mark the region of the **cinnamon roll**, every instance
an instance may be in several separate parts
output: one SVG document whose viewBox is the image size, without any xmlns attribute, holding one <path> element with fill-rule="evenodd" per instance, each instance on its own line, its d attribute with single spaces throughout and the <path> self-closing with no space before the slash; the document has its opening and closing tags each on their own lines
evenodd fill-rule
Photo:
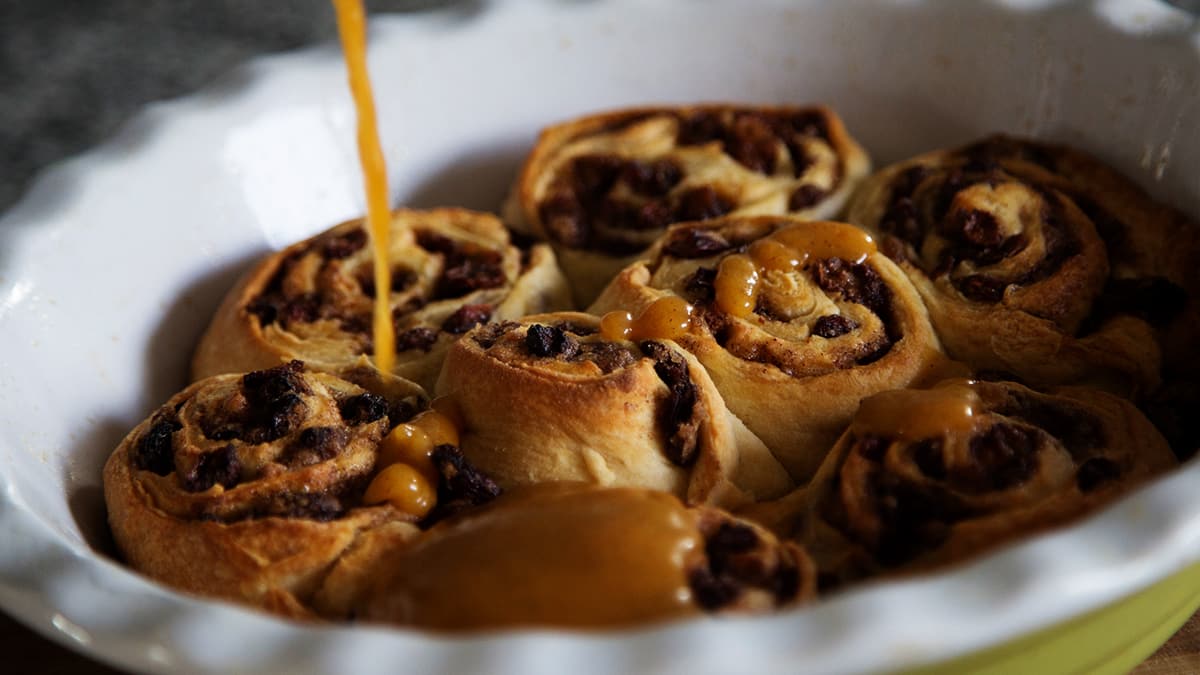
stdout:
<svg viewBox="0 0 1200 675">
<path fill-rule="evenodd" d="M 580 481 L 602 485 L 647 487 L 673 493 L 692 503 L 731 505 L 778 496 L 791 487 L 791 479 L 765 446 L 727 408 L 716 388 L 696 359 L 670 339 L 669 325 L 635 334 L 608 334 L 598 317 L 577 312 L 559 312 L 477 327 L 451 348 L 436 392 L 452 402 L 461 420 L 461 448 L 469 460 L 505 488 L 549 481 Z"/>
<path fill-rule="evenodd" d="M 1142 482 L 1177 465 L 1172 453 L 1151 424 L 1127 400 L 1092 389 L 1066 386 L 1043 394 L 1015 383 L 950 380 L 930 389 L 885 392 L 867 399 L 819 473 L 809 496 L 813 515 L 803 539 L 811 544 L 827 581 L 843 581 L 880 571 L 925 569 L 958 561 L 1016 538 L 1067 522 L 1104 504 Z"/>
<path fill-rule="evenodd" d="M 664 297 L 682 297 L 696 307 L 690 327 L 675 340 L 703 364 L 731 410 L 765 443 L 799 483 L 809 479 L 849 420 L 863 397 L 880 391 L 904 387 L 930 376 L 946 364 L 920 298 L 900 270 L 876 249 L 868 234 L 847 224 L 756 215 L 674 225 L 651 252 L 648 260 L 625 268 L 589 310 L 598 313 L 629 308 L 637 312 Z"/>
<path fill-rule="evenodd" d="M 954 150 L 932 152 L 888 167 L 866 181 L 849 207 L 848 219 L 881 235 L 881 248 L 900 265 L 921 294 L 947 352 L 977 368 L 1006 372 L 1032 384 L 1088 383 L 1128 395 L 1147 392 L 1158 383 L 1164 343 L 1179 361 L 1195 362 L 1189 346 L 1200 333 L 1192 296 L 1197 288 L 1195 260 L 1200 248 L 1180 214 L 1153 202 L 1137 187 L 1090 156 L 1061 146 L 997 136 Z"/>
<path fill-rule="evenodd" d="M 370 545 L 341 561 L 330 574 L 325 597 L 331 612 L 355 619 L 444 630 L 526 627 L 612 628 L 714 612 L 759 612 L 797 604 L 814 597 L 815 569 L 805 552 L 793 543 L 781 542 L 764 529 L 711 507 L 686 508 L 677 498 L 661 492 L 630 488 L 604 488 L 574 484 L 546 484 L 506 494 L 484 508 L 440 523 L 416 540 L 398 545 Z"/>
<path fill-rule="evenodd" d="M 331 375 L 308 371 L 297 361 L 270 369 L 242 375 L 222 375 L 197 382 L 176 395 L 128 435 L 105 464 L 104 483 L 109 521 L 117 546 L 130 566 L 156 579 L 189 592 L 233 600 L 294 617 L 312 616 L 310 602 L 331 565 L 365 532 L 387 525 L 395 535 L 407 538 L 417 534 L 411 518 L 389 505 L 363 506 L 361 495 L 375 468 L 380 441 L 389 430 L 391 418 L 404 419 L 415 409 L 415 398 L 391 401 Z"/>
<path fill-rule="evenodd" d="M 840 210 L 851 191 L 869 169 L 869 159 L 833 112 L 825 107 L 700 105 L 625 110 L 598 114 L 556 125 L 544 130 L 520 172 L 504 212 L 511 226 L 551 242 L 560 257 L 580 306 L 586 306 L 619 270 L 642 256 L 670 223 L 718 217 L 727 214 L 791 214 L 809 218 L 830 218 Z"/>
<path fill-rule="evenodd" d="M 461 209 L 444 208 L 425 211 L 399 210 L 394 213 L 391 234 L 392 287 L 390 293 L 397 338 L 395 375 L 411 380 L 431 391 L 448 346 L 477 324 L 518 317 L 529 313 L 565 308 L 570 302 L 569 293 L 550 247 L 537 243 L 525 251 L 511 244 L 507 231 L 495 216 Z M 351 365 L 367 365 L 363 356 L 372 354 L 372 311 L 375 293 L 367 231 L 361 220 L 342 224 L 265 258 L 228 294 L 199 345 L 193 361 L 193 378 L 272 367 L 292 359 L 335 371 Z"/>
</svg>

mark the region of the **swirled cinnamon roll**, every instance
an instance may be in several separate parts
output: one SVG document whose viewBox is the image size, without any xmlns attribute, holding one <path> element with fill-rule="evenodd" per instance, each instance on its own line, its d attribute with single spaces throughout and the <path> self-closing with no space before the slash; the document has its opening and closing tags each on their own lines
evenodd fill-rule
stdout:
<svg viewBox="0 0 1200 675">
<path fill-rule="evenodd" d="M 599 114 L 559 124 L 544 130 L 519 175 L 504 213 L 511 226 L 551 242 L 559 256 L 580 306 L 586 306 L 619 270 L 641 257 L 670 223 L 711 218 L 727 214 L 789 214 L 818 219 L 834 217 L 869 167 L 869 160 L 832 111 L 823 107 L 753 107 L 724 104 L 624 110 Z"/>
<path fill-rule="evenodd" d="M 692 503 L 731 505 L 778 496 L 790 488 L 793 482 L 763 444 L 727 408 L 716 388 L 696 358 L 673 342 L 670 322 L 629 333 L 606 330 L 598 317 L 573 311 L 526 317 L 517 322 L 502 322 L 474 329 L 451 348 L 436 392 L 452 401 L 461 419 L 460 446 L 469 460 L 505 488 L 551 481 L 580 481 L 602 485 L 647 487 L 673 493 Z"/>
<path fill-rule="evenodd" d="M 1195 260 L 1200 248 L 1180 214 L 1152 202 L 1140 189 L 1095 159 L 1065 147 L 997 136 L 954 150 L 932 152 L 888 167 L 865 182 L 849 208 L 848 219 L 882 236 L 881 248 L 900 265 L 919 291 L 948 353 L 980 369 L 1005 371 L 1034 384 L 1089 383 L 1126 394 L 1146 392 L 1158 383 L 1164 343 L 1179 361 L 1195 361 L 1189 345 L 1200 333 L 1192 295 L 1197 289 Z"/>
<path fill-rule="evenodd" d="M 416 540 L 399 546 L 371 545 L 343 560 L 330 574 L 324 598 L 331 613 L 363 620 L 445 630 L 543 626 L 583 628 L 620 627 L 714 612 L 759 612 L 796 604 L 814 597 L 815 569 L 803 550 L 754 525 L 711 507 L 686 508 L 677 498 L 659 491 L 566 484 L 545 484 L 503 495 L 486 507 L 440 523 Z"/>
<path fill-rule="evenodd" d="M 912 285 L 892 262 L 876 251 L 872 239 L 863 231 L 846 224 L 781 217 L 732 217 L 673 226 L 651 252 L 650 259 L 625 268 L 590 309 L 594 314 L 627 308 L 638 312 L 664 297 L 682 297 L 696 307 L 689 328 L 675 340 L 703 364 L 731 410 L 758 435 L 799 483 L 808 480 L 849 421 L 862 398 L 880 391 L 908 386 L 946 363 L 924 308 Z"/>
<path fill-rule="evenodd" d="M 135 569 L 185 591 L 238 601 L 290 616 L 312 616 L 309 602 L 329 568 L 363 533 L 385 525 L 397 536 L 406 538 L 417 534 L 411 518 L 390 505 L 365 506 L 361 496 L 376 467 L 379 442 L 390 429 L 390 418 L 405 419 L 415 410 L 415 398 L 391 401 L 331 375 L 308 371 L 297 361 L 244 375 L 222 375 L 197 382 L 175 396 L 128 435 L 106 463 L 103 477 L 110 525 L 120 552 Z"/>
<path fill-rule="evenodd" d="M 475 325 L 566 307 L 570 302 L 569 293 L 550 247 L 539 243 L 524 251 L 512 245 L 506 229 L 493 215 L 445 207 L 426 211 L 396 210 L 391 233 L 392 288 L 386 290 L 390 295 L 397 337 L 395 374 L 432 389 L 448 346 Z M 271 367 L 295 358 L 334 371 L 353 364 L 366 365 L 363 356 L 373 354 L 371 326 L 375 289 L 367 231 L 361 221 L 351 221 L 265 258 L 228 294 L 199 345 L 193 361 L 194 378 Z"/>
<path fill-rule="evenodd" d="M 881 570 L 928 568 L 958 561 L 1016 538 L 1070 521 L 1177 464 L 1164 440 L 1130 402 L 1093 389 L 1066 386 L 1044 394 L 1013 383 L 948 380 L 930 389 L 886 392 L 867 399 L 819 473 L 810 494 L 814 517 L 805 536 L 829 580 L 846 580 Z"/>
</svg>

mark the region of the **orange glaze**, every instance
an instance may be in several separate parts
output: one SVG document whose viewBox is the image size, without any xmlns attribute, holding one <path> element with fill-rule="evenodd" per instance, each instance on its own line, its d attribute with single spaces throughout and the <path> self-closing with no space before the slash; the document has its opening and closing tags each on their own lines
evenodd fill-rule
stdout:
<svg viewBox="0 0 1200 675">
<path fill-rule="evenodd" d="M 459 445 L 459 436 L 456 422 L 448 416 L 434 409 L 430 409 L 419 414 L 409 422 L 398 425 L 380 442 L 378 466 L 383 467 L 399 463 L 408 465 L 416 469 L 428 480 L 437 484 L 438 473 L 430 457 L 434 448 L 441 444 Z"/>
<path fill-rule="evenodd" d="M 658 299 L 645 308 L 635 320 L 629 312 L 619 310 L 607 313 L 601 320 L 601 335 L 608 340 L 627 340 L 634 341 L 660 339 L 676 339 L 686 333 L 690 327 L 693 307 L 681 298 L 673 296 Z"/>
<path fill-rule="evenodd" d="M 957 379 L 945 381 L 928 390 L 899 390 L 883 392 L 863 400 L 850 427 L 858 435 L 874 435 L 904 441 L 918 441 L 942 436 L 969 433 L 973 430 L 981 402 L 971 380 Z"/>
<path fill-rule="evenodd" d="M 367 71 L 365 15 L 361 0 L 333 0 L 358 121 L 357 139 L 367 202 L 367 223 L 371 236 L 374 261 L 374 282 L 377 289 L 391 289 L 391 272 L 388 258 L 391 216 L 388 207 L 386 166 L 379 140 L 373 94 Z M 384 372 L 391 372 L 395 359 L 395 335 L 392 320 L 389 293 L 376 293 L 373 318 L 374 355 L 377 367 Z"/>
<path fill-rule="evenodd" d="M 790 225 L 752 243 L 746 253 L 727 256 L 719 265 L 715 282 L 716 304 L 727 315 L 745 319 L 754 313 L 761 288 L 759 282 L 765 271 L 787 272 L 808 265 L 811 261 L 838 258 L 854 263 L 860 263 L 877 250 L 874 241 L 870 235 L 854 226 L 837 222 L 817 221 Z"/>
<path fill-rule="evenodd" d="M 688 580 L 689 565 L 702 558 L 704 546 L 694 515 L 669 493 L 627 488 L 601 488 L 569 483 L 547 483 L 505 494 L 487 506 L 438 525 L 394 562 L 392 574 L 377 591 L 365 617 L 436 629 L 471 629 L 518 626 L 595 627 L 631 625 L 696 612 Z"/>
<path fill-rule="evenodd" d="M 406 464 L 391 464 L 378 473 L 368 486 L 363 497 L 363 502 L 370 505 L 387 503 L 418 520 L 425 517 L 435 507 L 437 499 L 436 484 L 429 481 L 418 469 Z"/>
</svg>

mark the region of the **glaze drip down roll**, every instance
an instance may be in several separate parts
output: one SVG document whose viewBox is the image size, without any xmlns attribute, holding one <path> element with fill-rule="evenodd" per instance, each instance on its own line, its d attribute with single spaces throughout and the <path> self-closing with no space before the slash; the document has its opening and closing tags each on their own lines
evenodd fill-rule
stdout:
<svg viewBox="0 0 1200 675">
<path fill-rule="evenodd" d="M 396 332 L 397 359 L 393 374 L 432 389 L 448 346 L 477 324 L 519 317 L 529 313 L 567 308 L 570 295 L 550 247 L 537 243 L 525 251 L 511 244 L 507 231 L 495 216 L 459 209 L 444 208 L 425 211 L 397 210 L 393 215 L 389 261 L 392 266 L 391 302 Z M 199 345 L 193 361 L 193 377 L 266 368 L 294 359 L 335 371 L 352 364 L 364 365 L 363 356 L 374 352 L 371 330 L 375 290 L 368 236 L 362 221 L 351 221 L 265 258 L 228 294 Z"/>
<path fill-rule="evenodd" d="M 814 514 L 805 536 L 828 579 L 845 581 L 881 570 L 926 568 L 954 562 L 1018 537 L 1064 523 L 1106 503 L 1135 486 L 1177 465 L 1164 440 L 1130 402 L 1094 389 L 1063 387 L 1044 394 L 1014 383 L 950 380 L 930 389 L 886 392 L 865 400 L 846 434 L 841 438 L 809 490 Z"/>
<path fill-rule="evenodd" d="M 819 107 L 760 107 L 706 105 L 670 108 L 649 108 L 610 112 L 562 123 L 544 130 L 519 175 L 504 213 L 511 226 L 551 242 L 561 259 L 580 306 L 586 306 L 621 268 L 639 258 L 670 223 L 711 218 L 729 214 L 789 214 L 810 218 L 830 218 L 840 210 L 854 187 L 869 169 L 869 159 L 830 109 Z"/>
<path fill-rule="evenodd" d="M 601 485 L 646 487 L 673 493 L 692 503 L 730 505 L 779 496 L 792 486 L 789 476 L 763 445 L 728 409 L 706 373 L 693 356 L 668 339 L 611 339 L 602 334 L 600 318 L 582 313 L 564 312 L 526 317 L 517 322 L 503 322 L 474 329 L 451 348 L 436 392 L 452 401 L 461 418 L 461 448 L 466 457 L 505 488 L 549 481 L 582 481 Z"/>
<path fill-rule="evenodd" d="M 798 483 L 808 480 L 849 421 L 862 398 L 883 390 L 910 386 L 946 364 L 920 298 L 900 270 L 876 249 L 866 232 L 847 224 L 756 215 L 674 225 L 654 248 L 648 261 L 636 263 L 623 270 L 591 307 L 593 314 L 626 308 L 638 312 L 665 297 L 683 297 L 696 308 L 688 329 L 675 340 L 701 361 L 731 410 L 765 442 Z"/>
<path fill-rule="evenodd" d="M 816 571 L 809 557 L 796 544 L 782 542 L 764 529 L 711 507 L 687 507 L 671 495 L 651 490 L 550 483 L 511 491 L 486 507 L 440 523 L 390 556 L 387 546 L 368 546 L 362 554 L 348 556 L 331 572 L 329 587 L 354 590 L 328 596 L 343 617 L 439 630 L 525 627 L 610 628 L 718 612 L 762 612 L 799 604 L 814 597 Z"/>
<path fill-rule="evenodd" d="M 390 401 L 331 375 L 307 371 L 298 361 L 244 375 L 222 375 L 197 382 L 175 396 L 128 435 L 107 462 L 103 475 L 109 522 L 119 549 L 130 565 L 159 580 L 188 591 L 242 602 L 291 616 L 311 616 L 308 601 L 317 590 L 327 569 L 363 532 L 390 523 L 405 537 L 417 531 L 390 506 L 363 507 L 360 496 L 375 468 L 379 442 L 388 431 L 391 417 L 402 419 L 415 411 L 417 397 Z"/>
<path fill-rule="evenodd" d="M 1176 344 L 1195 341 L 1197 323 L 1190 295 L 1195 291 L 1197 244 L 1180 215 L 1153 202 L 1134 185 L 1091 157 L 1064 147 L 997 136 L 955 150 L 932 152 L 888 167 L 866 181 L 849 206 L 848 219 L 880 235 L 882 249 L 901 266 L 921 294 L 947 353 L 979 369 L 1008 373 L 1032 384 L 1088 383 L 1128 395 L 1147 392 L 1158 384 L 1165 337 Z M 1171 348 L 1185 355 L 1194 364 L 1190 349 Z"/>
</svg>

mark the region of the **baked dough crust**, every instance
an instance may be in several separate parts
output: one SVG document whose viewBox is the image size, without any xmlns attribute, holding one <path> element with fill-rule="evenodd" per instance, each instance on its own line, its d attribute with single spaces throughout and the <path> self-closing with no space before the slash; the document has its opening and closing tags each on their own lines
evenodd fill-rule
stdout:
<svg viewBox="0 0 1200 675">
<path fill-rule="evenodd" d="M 393 374 L 432 390 L 448 347 L 475 322 L 515 318 L 530 313 L 567 308 L 571 299 L 550 247 L 535 243 L 526 252 L 511 244 L 507 230 L 495 216 L 463 209 L 442 208 L 422 211 L 400 209 L 393 213 L 389 259 L 393 267 L 392 303 L 399 349 Z M 371 321 L 374 298 L 371 254 L 362 220 L 354 220 L 290 246 L 261 260 L 226 296 L 198 346 L 192 364 L 193 380 L 217 374 L 269 368 L 293 359 L 336 372 L 372 353 Z"/>
<path fill-rule="evenodd" d="M 722 215 L 789 214 L 812 219 L 829 219 L 838 213 L 861 178 L 869 172 L 870 160 L 833 111 L 822 106 L 755 106 L 711 104 L 689 106 L 641 108 L 605 112 L 557 124 L 543 130 L 523 166 L 504 209 L 505 220 L 515 229 L 549 241 L 556 249 L 580 307 L 588 305 L 619 270 L 645 256 L 647 249 L 670 223 Z"/>
<path fill-rule="evenodd" d="M 856 268 L 859 277 L 888 288 L 886 306 L 872 308 L 850 298 L 853 290 L 823 289 L 814 276 L 821 261 L 762 283 L 774 283 L 773 297 L 788 316 L 755 313 L 746 318 L 726 316 L 695 282 L 701 270 L 715 271 L 722 260 L 750 243 L 789 226 L 805 226 L 801 219 L 769 216 L 731 216 L 710 221 L 674 225 L 652 250 L 647 260 L 628 266 L 605 290 L 589 310 L 596 314 L 622 308 L 636 312 L 665 296 L 679 295 L 696 305 L 699 319 L 678 342 L 702 363 L 729 407 L 765 443 L 800 485 L 809 480 L 856 410 L 861 399 L 879 391 L 906 387 L 933 377 L 947 365 L 922 303 L 906 277 L 882 253 L 872 253 Z M 850 318 L 857 326 L 843 335 L 827 338 L 814 333 L 818 321 L 831 314 Z M 699 236 L 723 243 L 710 250 L 688 251 L 672 242 L 687 242 Z"/>
<path fill-rule="evenodd" d="M 598 485 L 646 487 L 670 492 L 694 504 L 708 503 L 727 507 L 781 495 L 792 487 L 792 481 L 764 445 L 728 409 L 703 367 L 693 356 L 668 339 L 638 343 L 606 340 L 599 333 L 599 317 L 576 311 L 529 316 L 515 322 L 477 328 L 452 347 L 436 392 L 453 400 L 462 419 L 461 448 L 470 461 L 506 488 L 552 481 L 581 481 Z M 571 345 L 556 353 L 534 355 L 526 345 L 533 327 L 554 332 Z M 663 368 L 675 370 L 664 377 Z"/>
</svg>

